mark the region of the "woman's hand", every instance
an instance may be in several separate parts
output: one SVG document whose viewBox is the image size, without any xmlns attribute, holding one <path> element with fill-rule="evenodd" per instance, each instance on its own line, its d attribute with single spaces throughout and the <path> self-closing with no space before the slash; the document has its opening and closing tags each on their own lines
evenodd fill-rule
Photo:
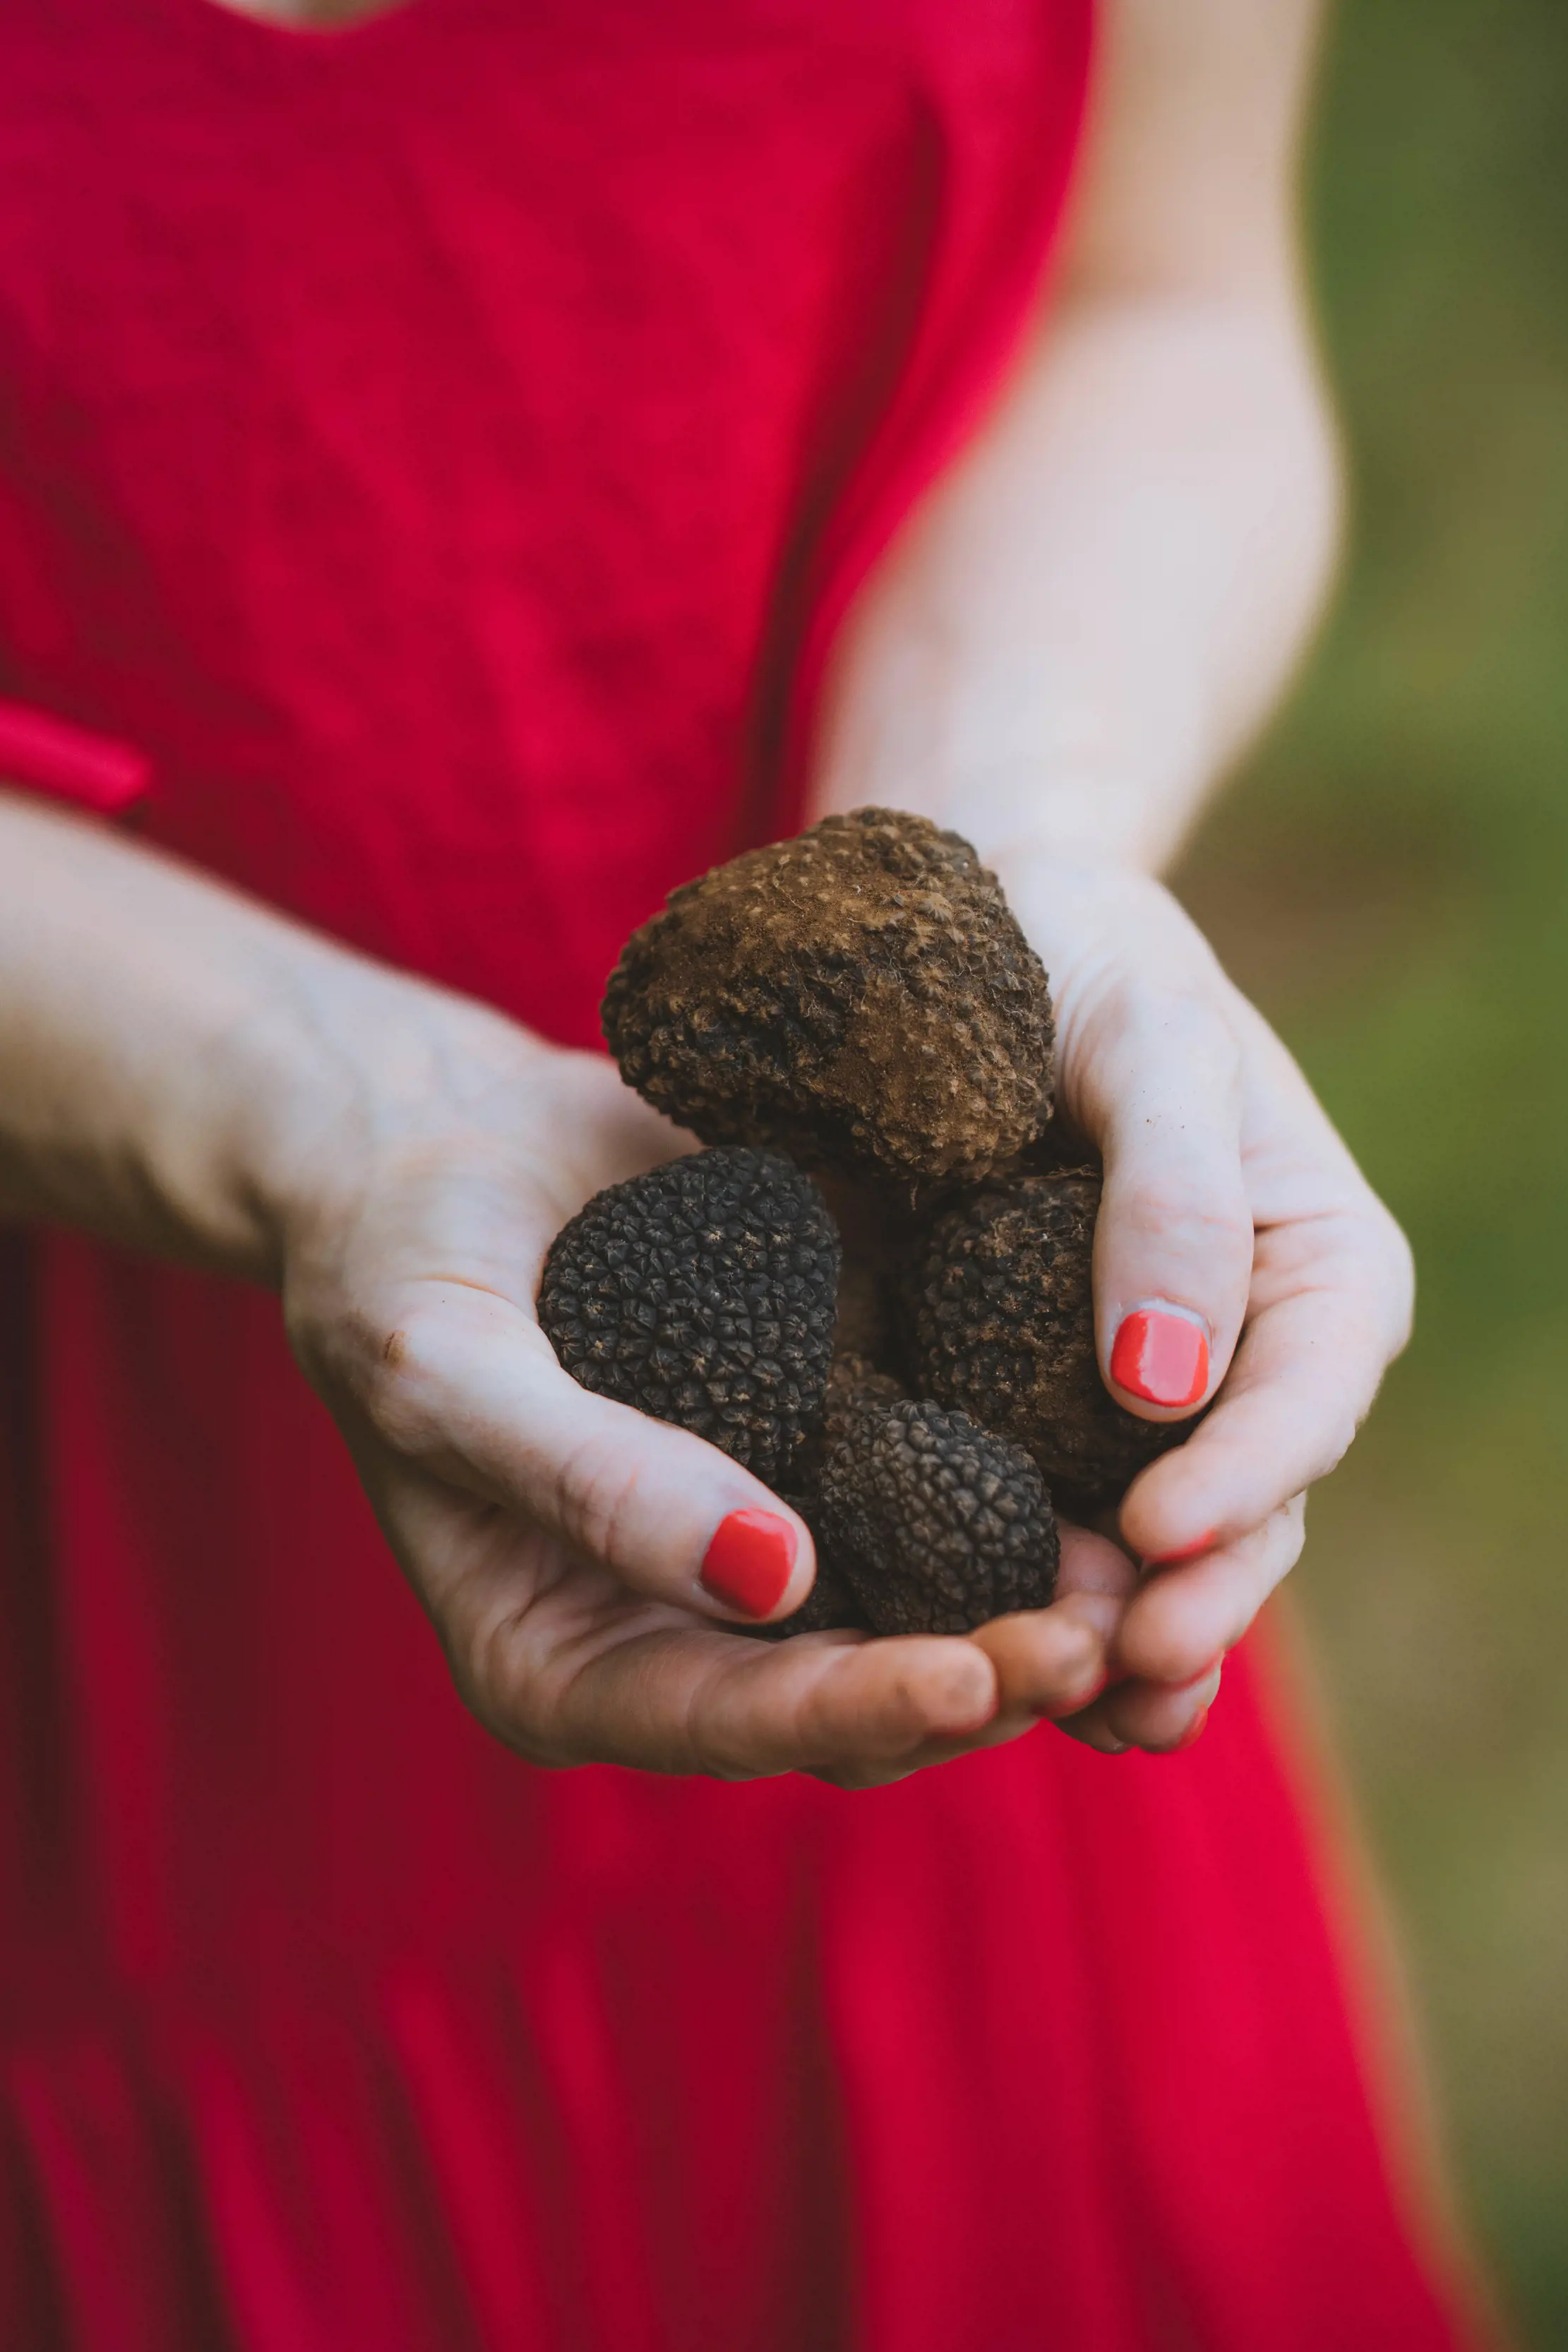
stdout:
<svg viewBox="0 0 1568 2352">
<path fill-rule="evenodd" d="M 736 1510 L 773 1513 L 795 1557 L 773 1618 L 802 1602 L 815 1573 L 810 1534 L 758 1481 L 700 1440 L 584 1391 L 559 1367 L 532 1305 L 550 1239 L 591 1192 L 691 1146 L 626 1090 L 603 1057 L 552 1050 L 483 1006 L 374 964 L 157 852 L 0 791 L 0 1213 L 75 1223 L 122 1244 L 280 1288 L 296 1352 L 340 1424 L 386 1534 L 440 1635 L 461 1693 L 491 1731 L 527 1756 L 553 1764 L 601 1760 L 738 1778 L 797 1769 L 849 1785 L 883 1780 L 1082 1705 L 1105 1674 L 1103 1629 L 1089 1602 L 1013 1622 L 1008 1706 L 994 1660 L 971 1641 L 809 1634 L 776 1647 L 719 1631 L 742 1617 L 700 1580 L 714 1531 Z"/>
<path fill-rule="evenodd" d="M 1096 1318 L 1102 1375 L 1124 1406 L 1150 1421 L 1182 1420 L 1217 1399 L 1189 1439 L 1141 1473 L 1119 1509 L 1120 1549 L 1103 1535 L 1075 1529 L 1064 1538 L 1062 1589 L 1104 1612 L 1115 1676 L 1108 1690 L 1065 1727 L 1095 1746 L 1175 1747 L 1195 1737 L 1218 1684 L 1220 1663 L 1301 1552 L 1306 1489 L 1340 1460 L 1409 1328 L 1413 1286 L 1409 1253 L 1397 1226 L 1369 1189 L 1286 1049 L 1227 978 L 1197 929 L 1161 885 L 1138 874 L 1024 853 L 996 859 L 1011 904 L 1048 966 L 1059 1024 L 1059 1107 L 1104 1155 L 1105 1187 L 1094 1252 Z M 1002 1628 L 992 1646 L 1009 1705 L 1016 1682 Z"/>
<path fill-rule="evenodd" d="M 336 1416 L 389 1541 L 438 1632 L 460 1694 L 488 1730 L 533 1761 L 558 1766 L 595 1760 L 737 1779 L 797 1769 L 847 1786 L 869 1785 L 1027 1729 L 1042 1715 L 1078 1708 L 1105 1676 L 1105 1612 L 1091 1601 L 1015 1620 L 997 1639 L 1010 1692 L 987 1644 L 957 1639 L 805 1635 L 778 1645 L 719 1630 L 747 1621 L 701 1582 L 703 1560 L 717 1526 L 733 1511 L 767 1511 L 786 1521 L 796 1546 L 793 1575 L 768 1614 L 787 1616 L 808 1593 L 814 1566 L 810 1533 L 761 1484 L 702 1441 L 583 1391 L 558 1365 L 532 1304 L 551 1237 L 591 1193 L 691 1144 L 643 1107 L 602 1058 L 545 1049 L 491 1016 L 428 993 L 417 1085 L 361 1097 L 344 1118 L 318 1129 L 293 1177 L 284 1244 L 285 1310 L 298 1359 Z"/>
</svg>

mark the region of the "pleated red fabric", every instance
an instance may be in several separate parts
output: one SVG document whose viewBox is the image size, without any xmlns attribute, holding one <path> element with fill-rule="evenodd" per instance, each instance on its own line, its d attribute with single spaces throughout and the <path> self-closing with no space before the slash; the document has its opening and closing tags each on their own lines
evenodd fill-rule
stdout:
<svg viewBox="0 0 1568 2352">
<path fill-rule="evenodd" d="M 528 1769 L 467 1720 L 266 1298 L 68 1237 L 15 1238 L 0 1265 L 0 2338 L 28 2352 L 1039 2352 L 1440 2350 L 1466 2340 L 1427 2263 L 1365 2072 L 1354 1985 L 1301 1775 L 1244 1659 L 1198 1748 L 1170 1761 L 1096 1759 L 1050 1733 L 872 1796 Z M 559 1040 L 585 1045 L 617 946 L 669 887 L 794 814 L 786 776 L 831 622 L 879 544 L 981 403 L 1035 294 L 1070 169 L 1087 74 L 1088 0 L 431 0 L 337 34 L 295 35 L 193 0 L 6 0 L 0 32 L 0 746 L 11 781 L 76 799 L 362 948 L 480 995 Z"/>
</svg>

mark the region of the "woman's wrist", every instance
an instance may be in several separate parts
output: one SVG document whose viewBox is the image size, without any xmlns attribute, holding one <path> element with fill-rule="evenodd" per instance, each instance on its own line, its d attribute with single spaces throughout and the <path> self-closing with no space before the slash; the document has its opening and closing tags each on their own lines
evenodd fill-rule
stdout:
<svg viewBox="0 0 1568 2352">
<path fill-rule="evenodd" d="M 965 836 L 988 866 L 1020 856 L 1049 856 L 1154 874 L 1169 863 L 1204 802 L 1210 772 L 1196 709 L 1182 725 L 1169 698 L 1160 760 L 1152 761 L 1134 728 L 1115 726 L 1098 704 L 1051 692 L 1043 677 L 1020 676 L 1017 663 L 998 673 L 980 648 L 942 648 L 902 617 L 874 607 L 862 620 L 852 623 L 829 680 L 816 768 L 815 813 L 875 804 L 904 807 Z"/>
<path fill-rule="evenodd" d="M 161 856 L 25 799 L 0 795 L 0 1212 L 82 1226 L 120 1242 L 276 1285 L 293 1234 L 362 1190 L 380 1160 L 422 1133 L 478 1122 L 547 1049 L 486 1008 L 384 969 Z"/>
<path fill-rule="evenodd" d="M 265 1259 L 264 1278 L 278 1283 L 289 1260 L 321 1248 L 398 1170 L 457 1154 L 476 1162 L 517 1146 L 514 1117 L 552 1050 L 525 1030 L 483 1005 L 312 941 L 313 955 L 279 978 L 252 1025 L 229 1124 L 236 1183 L 253 1210 Z"/>
</svg>

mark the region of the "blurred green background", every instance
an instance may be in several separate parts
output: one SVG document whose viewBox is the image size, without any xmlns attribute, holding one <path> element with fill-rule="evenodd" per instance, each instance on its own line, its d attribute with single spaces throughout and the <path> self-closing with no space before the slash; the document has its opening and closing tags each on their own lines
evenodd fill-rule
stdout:
<svg viewBox="0 0 1568 2352">
<path fill-rule="evenodd" d="M 1415 1244 L 1423 1283 L 1418 1333 L 1354 1456 L 1316 1499 L 1298 1591 L 1374 1845 L 1394 1900 L 1467 2202 L 1529 2343 L 1568 2347 L 1568 0 L 1345 0 L 1332 32 L 1312 149 L 1311 236 L 1323 330 L 1347 436 L 1355 499 L 1354 540 L 1337 609 L 1288 713 L 1190 855 L 1177 883 L 1235 973 L 1281 1028 Z"/>
</svg>

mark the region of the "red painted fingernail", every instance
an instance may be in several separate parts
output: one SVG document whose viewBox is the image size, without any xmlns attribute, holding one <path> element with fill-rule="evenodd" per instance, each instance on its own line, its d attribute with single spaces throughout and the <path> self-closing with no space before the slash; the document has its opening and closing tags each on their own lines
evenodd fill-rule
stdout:
<svg viewBox="0 0 1568 2352">
<path fill-rule="evenodd" d="M 746 1509 L 731 1512 L 719 1524 L 704 1556 L 699 1581 L 715 1598 L 753 1617 L 765 1618 L 778 1603 L 789 1581 L 796 1552 L 796 1533 L 788 1520 L 769 1512 Z"/>
<path fill-rule="evenodd" d="M 1181 1738 L 1169 1752 L 1176 1753 L 1191 1747 L 1200 1738 L 1208 1718 L 1210 1708 L 1205 1707 L 1194 1719 Z"/>
<path fill-rule="evenodd" d="M 1111 1356 L 1111 1377 L 1124 1389 L 1147 1402 L 1167 1408 L 1192 1405 L 1203 1395 L 1208 1381 L 1208 1343 L 1201 1326 L 1186 1315 L 1155 1307 L 1136 1309 L 1125 1318 L 1117 1333 Z"/>
<path fill-rule="evenodd" d="M 1212 1547 L 1216 1542 L 1218 1530 L 1211 1528 L 1186 1545 L 1161 1554 L 1145 1556 L 1145 1565 L 1153 1567 L 1178 1564 L 1197 1557 Z"/>
</svg>

